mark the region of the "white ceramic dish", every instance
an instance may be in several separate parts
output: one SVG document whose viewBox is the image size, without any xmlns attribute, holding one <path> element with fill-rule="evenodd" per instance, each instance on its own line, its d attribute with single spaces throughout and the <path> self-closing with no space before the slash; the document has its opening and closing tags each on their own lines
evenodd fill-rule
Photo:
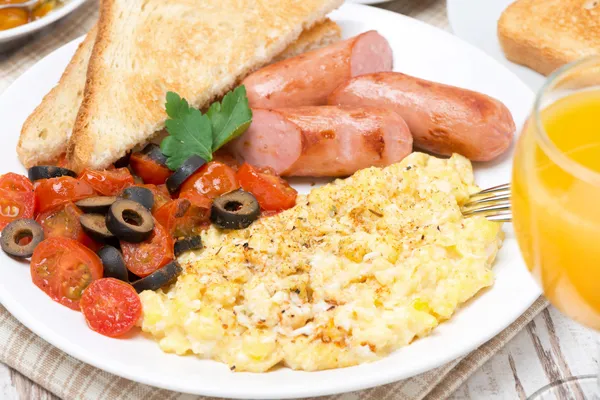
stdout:
<svg viewBox="0 0 600 400">
<path fill-rule="evenodd" d="M 65 0 L 65 4 L 59 8 L 52 11 L 42 18 L 18 27 L 2 31 L 0 31 L 0 52 L 18 45 L 21 40 L 69 14 L 85 3 L 86 0 Z"/>
<path fill-rule="evenodd" d="M 140 335 L 121 340 L 107 338 L 93 332 L 86 325 L 81 315 L 52 301 L 31 283 L 28 266 L 0 254 L 0 302 L 22 323 L 44 339 L 76 358 L 112 373 L 140 382 L 172 390 L 218 397 L 274 399 L 309 397 L 362 389 L 388 383 L 424 372 L 466 354 L 494 336 L 520 316 L 540 294 L 523 263 L 509 224 L 505 229 L 507 238 L 495 265 L 497 280 L 494 286 L 463 307 L 452 319 L 438 327 L 429 337 L 419 340 L 380 361 L 349 368 L 316 372 L 298 372 L 283 368 L 265 374 L 233 373 L 225 365 L 189 356 L 183 357 L 163 353 L 154 342 Z M 388 39 L 394 51 L 396 70 L 428 79 L 481 91 L 504 101 L 512 112 L 519 127 L 524 122 L 533 100 L 533 93 L 510 72 L 486 55 L 455 37 L 431 26 L 395 13 L 369 7 L 347 4 L 331 15 L 342 27 L 345 36 L 351 36 L 370 29 L 376 29 Z M 0 148 L 0 172 L 14 171 L 24 173 L 14 151 L 22 123 L 48 90 L 56 83 L 79 42 L 74 41 L 57 50 L 41 61 L 14 82 L 0 98 L 0 119 L 3 123 L 3 144 Z M 476 178 L 483 187 L 510 181 L 511 155 L 507 155 L 496 163 L 476 165 Z M 304 192 L 311 188 L 308 184 L 297 188 Z"/>
<path fill-rule="evenodd" d="M 497 35 L 497 23 L 502 13 L 515 0 L 447 0 L 448 17 L 451 28 L 456 35 L 467 42 L 479 47 L 514 73 L 521 79 L 536 93 L 544 83 L 546 78 L 542 75 L 530 69 L 507 60 L 500 46 Z"/>
</svg>

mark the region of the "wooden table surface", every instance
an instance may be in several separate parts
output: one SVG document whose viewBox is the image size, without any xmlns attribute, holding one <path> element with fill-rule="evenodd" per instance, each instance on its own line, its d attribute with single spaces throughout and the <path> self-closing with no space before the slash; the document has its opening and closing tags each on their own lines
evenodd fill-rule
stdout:
<svg viewBox="0 0 600 400">
<path fill-rule="evenodd" d="M 467 400 L 484 399 L 489 400 L 512 399 L 524 399 L 541 387 L 556 379 L 575 375 L 592 374 L 596 372 L 598 352 L 595 341 L 595 333 L 568 320 L 555 309 L 550 307 L 542 313 L 478 371 L 452 396 L 451 400 Z M 59 399 L 13 370 L 0 363 L 0 400 L 57 400 Z"/>
<path fill-rule="evenodd" d="M 596 372 L 599 352 L 596 346 L 594 333 L 568 320 L 555 309 L 551 307 L 542 313 L 478 371 L 452 396 L 452 400 L 489 399 L 524 399 L 538 389 L 554 380 L 575 375 L 592 374 Z M 60 400 L 17 372 L 0 363 L 0 400 Z M 399 12 L 404 12 L 402 1 L 381 6 Z M 419 0 L 423 10 L 440 0 Z"/>
</svg>

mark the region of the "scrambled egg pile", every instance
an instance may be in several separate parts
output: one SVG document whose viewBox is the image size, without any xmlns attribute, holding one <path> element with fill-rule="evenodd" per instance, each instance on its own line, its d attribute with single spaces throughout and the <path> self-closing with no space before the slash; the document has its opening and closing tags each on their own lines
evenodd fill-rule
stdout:
<svg viewBox="0 0 600 400">
<path fill-rule="evenodd" d="M 232 370 L 262 372 L 280 364 L 294 369 L 310 371 L 350 366 L 378 359 L 428 333 L 442 321 L 450 318 L 459 305 L 493 282 L 491 265 L 502 242 L 501 226 L 479 217 L 465 219 L 458 208 L 476 188 L 469 160 L 457 155 L 445 160 L 414 152 L 402 162 L 383 169 L 371 168 L 359 171 L 351 177 L 313 190 L 309 195 L 299 197 L 297 206 L 278 215 L 261 219 L 245 230 L 224 232 L 212 227 L 203 234 L 205 249 L 179 257 L 185 271 L 174 285 L 163 291 L 141 293 L 143 308 L 142 329 L 157 340 L 162 350 L 179 354 L 192 353 L 226 363 Z"/>
</svg>

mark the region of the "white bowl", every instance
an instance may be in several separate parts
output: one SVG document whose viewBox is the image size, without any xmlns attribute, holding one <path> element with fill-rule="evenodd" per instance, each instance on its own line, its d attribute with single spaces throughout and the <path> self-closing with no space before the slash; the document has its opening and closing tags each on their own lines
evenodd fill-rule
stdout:
<svg viewBox="0 0 600 400">
<path fill-rule="evenodd" d="M 62 6 L 52 11 L 40 19 L 14 28 L 0 31 L 0 52 L 4 51 L 17 46 L 27 37 L 69 14 L 84 4 L 86 0 L 66 0 Z"/>
</svg>

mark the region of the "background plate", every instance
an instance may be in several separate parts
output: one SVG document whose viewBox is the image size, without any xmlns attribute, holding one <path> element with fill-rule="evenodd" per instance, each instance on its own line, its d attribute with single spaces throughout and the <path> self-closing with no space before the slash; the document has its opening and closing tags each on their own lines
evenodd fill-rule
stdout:
<svg viewBox="0 0 600 400">
<path fill-rule="evenodd" d="M 507 60 L 500 46 L 497 35 L 497 23 L 502 13 L 514 0 L 447 0 L 448 19 L 452 30 L 458 37 L 480 48 L 513 72 L 521 79 L 536 93 L 547 79 L 542 75 L 528 68 Z"/>
<path fill-rule="evenodd" d="M 424 372 L 468 353 L 497 334 L 521 315 L 540 294 L 523 263 L 509 224 L 506 229 L 507 238 L 495 265 L 496 283 L 467 304 L 449 321 L 440 325 L 429 337 L 419 340 L 380 361 L 349 368 L 316 372 L 298 372 L 283 368 L 265 374 L 233 373 L 225 365 L 191 356 L 181 357 L 161 352 L 156 343 L 140 335 L 121 340 L 107 338 L 89 330 L 81 315 L 52 301 L 31 283 L 28 266 L 0 254 L 0 302 L 23 324 L 47 341 L 76 358 L 112 373 L 143 383 L 177 391 L 221 397 L 273 399 L 308 397 L 357 390 L 388 383 Z M 445 32 L 424 23 L 387 11 L 365 6 L 347 4 L 331 15 L 342 27 L 346 37 L 375 28 L 388 39 L 394 51 L 395 69 L 424 78 L 480 91 L 502 100 L 512 112 L 518 127 L 522 125 L 533 101 L 533 94 L 518 78 L 480 51 Z M 58 80 L 77 45 L 77 40 L 64 46 L 42 60 L 23 75 L 0 97 L 0 119 L 3 123 L 3 144 L 0 148 L 0 172 L 14 171 L 24 173 L 14 151 L 22 123 L 47 92 Z M 495 162 L 476 165 L 476 179 L 481 186 L 488 186 L 509 182 L 511 170 L 511 154 Z M 306 184 L 296 187 L 305 193 L 311 187 Z"/>
</svg>

